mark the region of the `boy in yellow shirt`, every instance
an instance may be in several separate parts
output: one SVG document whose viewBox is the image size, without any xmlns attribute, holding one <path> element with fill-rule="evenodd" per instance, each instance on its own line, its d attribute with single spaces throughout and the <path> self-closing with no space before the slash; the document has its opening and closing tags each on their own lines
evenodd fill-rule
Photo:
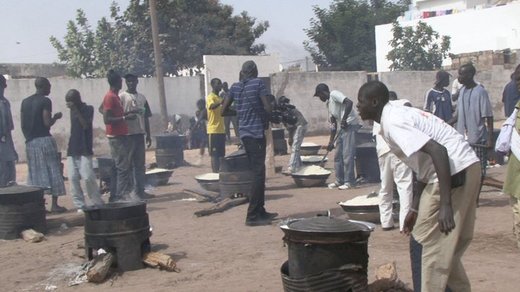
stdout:
<svg viewBox="0 0 520 292">
<path fill-rule="evenodd" d="M 221 107 L 223 100 L 219 95 L 219 93 L 222 89 L 222 84 L 221 80 L 217 78 L 213 78 L 211 81 L 212 92 L 206 97 L 206 106 L 208 119 L 207 120 L 207 125 L 208 143 L 209 153 L 211 160 L 212 171 L 218 174 L 220 167 L 220 158 L 225 156 L 225 138 L 226 140 L 224 118 L 221 114 Z"/>
</svg>

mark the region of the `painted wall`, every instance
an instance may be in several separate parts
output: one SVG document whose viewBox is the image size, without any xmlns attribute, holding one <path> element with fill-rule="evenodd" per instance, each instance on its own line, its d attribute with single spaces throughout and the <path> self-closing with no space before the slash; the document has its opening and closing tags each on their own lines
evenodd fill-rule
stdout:
<svg viewBox="0 0 520 292">
<path fill-rule="evenodd" d="M 79 79 L 49 78 L 52 87 L 50 97 L 53 102 L 53 112 L 61 111 L 63 116 L 51 129 L 52 135 L 56 138 L 59 150 L 65 155 L 70 131 L 70 118 L 69 111 L 65 104 L 65 95 L 68 90 L 74 88 L 80 91 L 83 101 L 95 107 L 94 124 L 94 154 L 99 155 L 109 154 L 108 142 L 105 136 L 105 127 L 101 114 L 96 111 L 108 89 L 108 82 L 104 79 Z M 178 114 L 193 116 L 196 108 L 195 101 L 203 96 L 203 76 L 164 78 L 167 103 L 168 115 Z M 35 92 L 34 79 L 7 80 L 7 88 L 5 94 L 11 103 L 15 127 L 14 136 L 15 145 L 21 160 L 25 160 L 25 145 L 20 123 L 20 108 L 22 100 Z M 160 125 L 160 108 L 156 78 L 139 78 L 138 91 L 144 94 L 147 98 L 154 116 L 151 119 L 151 134 L 163 131 Z"/>
<path fill-rule="evenodd" d="M 284 95 L 289 98 L 294 105 L 300 110 L 308 122 L 308 134 L 322 134 L 327 133 L 329 128 L 328 119 L 328 112 L 325 104 L 319 98 L 313 97 L 316 85 L 320 83 L 326 83 L 331 90 L 339 90 L 357 104 L 357 92 L 360 86 L 367 81 L 367 77 L 366 72 L 358 71 L 360 72 L 309 72 L 305 73 L 295 72 L 282 72 L 271 75 L 271 88 L 274 95 L 278 97 Z"/>
<path fill-rule="evenodd" d="M 228 82 L 230 88 L 233 83 L 238 82 L 239 74 L 243 63 L 249 60 L 253 60 L 256 64 L 258 69 L 259 77 L 268 77 L 269 75 L 280 71 L 279 55 L 256 56 L 246 55 L 204 55 L 203 60 L 205 68 L 205 97 L 211 90 L 210 81 L 214 78 L 219 78 L 223 82 Z"/>
<path fill-rule="evenodd" d="M 450 53 L 456 54 L 489 50 L 516 49 L 520 48 L 520 2 L 515 2 L 507 5 L 478 10 L 468 10 L 462 13 L 435 17 L 420 20 L 428 24 L 436 31 L 443 35 L 451 36 L 451 49 Z M 389 71 L 389 67 L 392 63 L 385 58 L 391 48 L 388 42 L 392 39 L 391 24 L 376 26 L 376 46 L 377 72 L 384 72 Z M 419 20 L 399 22 L 403 26 L 415 25 Z M 446 59 L 443 65 L 450 65 L 450 60 Z"/>
</svg>

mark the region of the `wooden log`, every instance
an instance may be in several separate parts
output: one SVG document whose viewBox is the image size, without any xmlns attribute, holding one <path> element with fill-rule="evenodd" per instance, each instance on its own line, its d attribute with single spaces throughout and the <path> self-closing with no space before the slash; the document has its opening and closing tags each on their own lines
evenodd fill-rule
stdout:
<svg viewBox="0 0 520 292">
<path fill-rule="evenodd" d="M 495 179 L 491 177 L 489 177 L 485 176 L 483 181 L 482 184 L 484 185 L 493 187 L 501 189 L 503 188 L 503 182 L 499 180 Z"/>
<path fill-rule="evenodd" d="M 155 268 L 164 269 L 168 271 L 171 271 L 180 272 L 180 270 L 176 268 L 176 264 L 170 256 L 161 253 L 155 252 L 148 252 L 150 253 L 146 253 L 143 257 L 143 262 L 148 266 Z"/>
<path fill-rule="evenodd" d="M 247 203 L 249 198 L 245 197 L 228 197 L 219 202 L 213 206 L 210 207 L 199 211 L 196 211 L 194 214 L 198 217 L 210 215 L 215 213 L 222 212 L 235 206 L 236 206 Z"/>
<path fill-rule="evenodd" d="M 191 189 L 183 189 L 183 192 L 187 194 L 196 196 L 202 199 L 202 201 L 207 202 L 207 201 L 211 202 L 215 202 L 219 200 L 219 194 L 217 193 L 207 191 L 200 189 L 193 189 L 189 188 Z"/>
<path fill-rule="evenodd" d="M 88 282 L 100 283 L 105 280 L 110 268 L 115 260 L 115 255 L 111 253 L 103 253 L 105 254 L 98 255 L 93 261 L 91 268 L 86 272 Z"/>
</svg>

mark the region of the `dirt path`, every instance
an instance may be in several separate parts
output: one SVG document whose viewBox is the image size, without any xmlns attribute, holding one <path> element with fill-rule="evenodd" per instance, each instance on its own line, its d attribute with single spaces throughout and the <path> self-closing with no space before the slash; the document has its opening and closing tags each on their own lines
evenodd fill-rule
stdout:
<svg viewBox="0 0 520 292">
<path fill-rule="evenodd" d="M 275 225 L 251 228 L 244 225 L 246 205 L 239 206 L 224 212 L 198 218 L 193 213 L 211 204 L 182 200 L 187 196 L 181 193 L 184 188 L 197 186 L 193 175 L 209 172 L 209 160 L 207 155 L 201 167 L 183 167 L 176 169 L 169 185 L 157 188 L 153 192 L 158 196 L 149 202 L 147 207 L 153 229 L 152 244 L 154 250 L 169 254 L 176 260 L 181 273 L 172 273 L 149 269 L 128 272 L 114 277 L 102 284 L 96 285 L 87 283 L 67 288 L 67 283 L 84 260 L 78 256 L 85 252 L 77 247 L 83 240 L 82 216 L 72 211 L 65 214 L 47 216 L 51 228 L 46 236 L 47 240 L 40 243 L 26 243 L 21 240 L 0 241 L 0 257 L 2 264 L 0 275 L 0 291 L 44 291 L 46 287 L 60 291 L 270 291 L 282 291 L 280 267 L 287 258 L 287 250 L 282 241 L 283 232 Z M 516 249 L 512 233 L 512 217 L 507 197 L 501 195 L 500 190 L 485 187 L 481 196 L 482 206 L 478 209 L 474 240 L 463 259 L 474 291 L 518 291 L 518 264 L 520 260 L 520 252 Z M 267 181 L 267 210 L 279 212 L 281 217 L 296 217 L 313 216 L 328 209 L 336 216 L 347 216 L 335 203 L 379 189 L 374 183 L 349 191 L 331 190 L 324 188 L 296 188 L 290 177 L 278 175 Z M 375 267 L 395 260 L 400 278 L 408 283 L 412 282 L 408 253 L 408 240 L 397 231 L 382 232 L 379 226 L 369 237 L 369 276 L 372 281 Z M 505 167 L 489 169 L 490 176 L 503 179 Z M 197 160 L 198 152 L 189 150 L 185 154 L 186 160 L 192 163 Z M 276 156 L 276 165 L 286 165 L 289 156 Z M 323 144 L 326 137 L 310 137 L 305 140 Z M 25 179 L 25 165 L 19 165 L 19 182 Z M 70 195 L 63 201 L 67 207 L 72 208 Z M 153 152 L 147 152 L 148 161 L 153 161 Z M 70 223 L 66 229 L 60 227 L 62 222 Z M 332 167 L 332 162 L 328 162 L 327 167 Z"/>
</svg>

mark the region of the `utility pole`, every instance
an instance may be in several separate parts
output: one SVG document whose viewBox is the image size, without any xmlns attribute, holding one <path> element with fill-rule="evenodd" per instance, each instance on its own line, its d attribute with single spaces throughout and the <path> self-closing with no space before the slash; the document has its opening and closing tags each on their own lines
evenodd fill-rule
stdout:
<svg viewBox="0 0 520 292">
<path fill-rule="evenodd" d="M 151 21 L 153 45 L 154 49 L 155 69 L 156 76 L 158 83 L 159 96 L 161 111 L 162 128 L 166 131 L 168 124 L 168 114 L 165 94 L 164 81 L 164 76 L 162 66 L 162 56 L 159 39 L 158 23 L 157 18 L 156 4 L 156 0 L 149 0 L 149 5 Z"/>
</svg>

